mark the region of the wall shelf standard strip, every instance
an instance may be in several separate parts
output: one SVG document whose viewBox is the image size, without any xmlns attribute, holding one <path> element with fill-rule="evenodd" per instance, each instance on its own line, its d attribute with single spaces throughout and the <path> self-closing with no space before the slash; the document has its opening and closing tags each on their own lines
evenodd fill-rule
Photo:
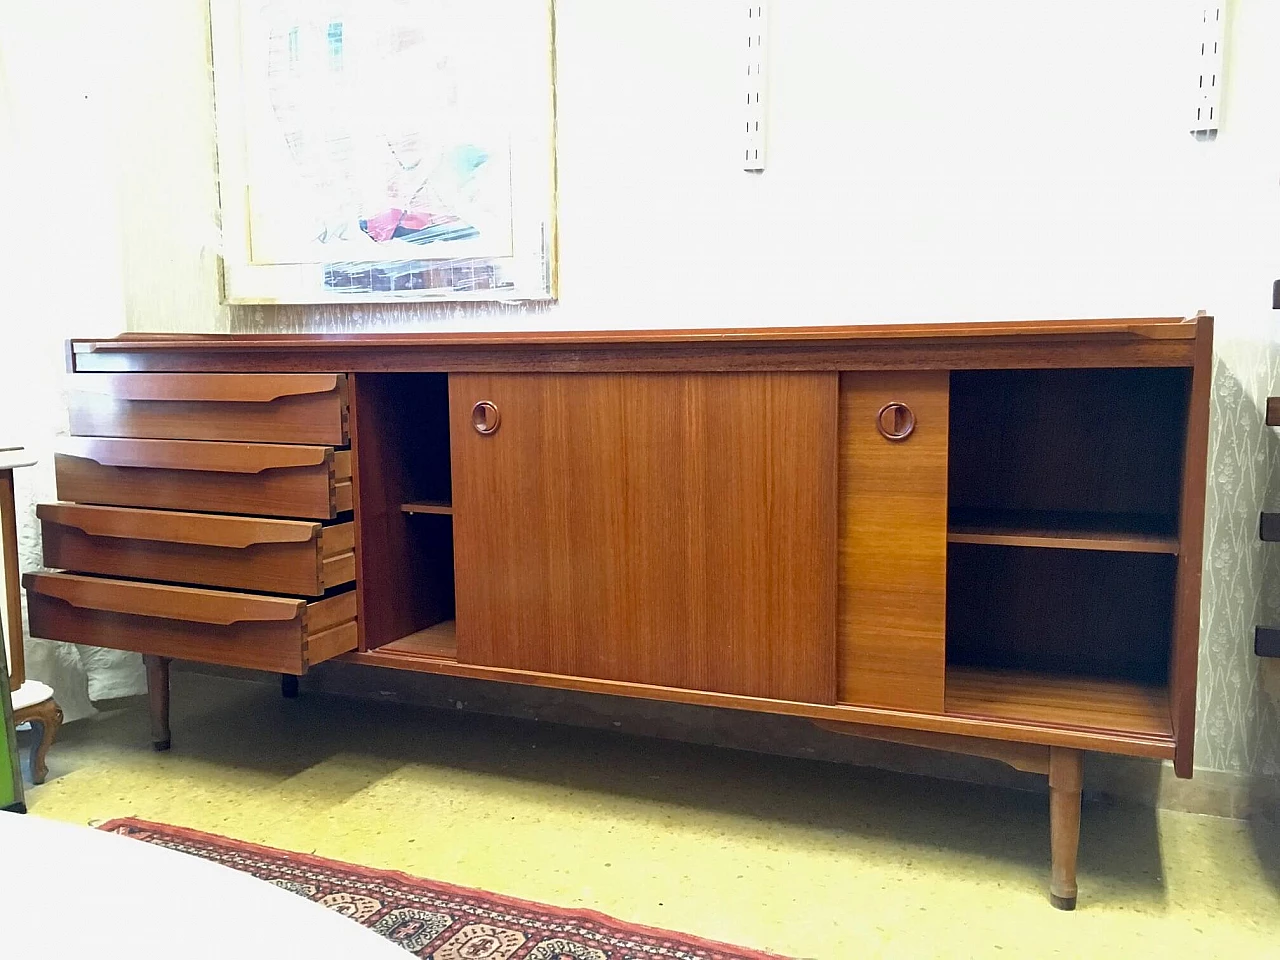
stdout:
<svg viewBox="0 0 1280 960">
<path fill-rule="evenodd" d="M 412 515 L 419 514 L 442 515 L 453 515 L 453 507 L 451 503 L 440 501 L 419 501 L 402 504 L 401 508 L 402 512 Z"/>
<path fill-rule="evenodd" d="M 1171 523 L 1158 518 L 1096 515 L 1057 515 L 1029 512 L 982 511 L 955 516 L 948 525 L 948 543 L 1177 555 L 1180 543 Z"/>
</svg>

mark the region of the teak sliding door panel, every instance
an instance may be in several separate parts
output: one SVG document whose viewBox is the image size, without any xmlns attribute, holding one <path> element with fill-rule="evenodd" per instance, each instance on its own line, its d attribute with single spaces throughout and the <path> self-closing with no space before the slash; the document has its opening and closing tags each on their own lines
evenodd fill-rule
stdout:
<svg viewBox="0 0 1280 960">
<path fill-rule="evenodd" d="M 843 373 L 840 380 L 839 447 L 839 702 L 862 705 L 941 713 L 944 709 L 949 391 L 948 372 Z M 890 434 L 906 432 L 907 423 L 914 423 L 906 438 L 892 440 L 881 433 L 882 424 Z M 894 403 L 906 405 L 897 415 L 885 406 Z"/>
<path fill-rule="evenodd" d="M 726 374 L 570 374 L 450 375 L 450 406 L 459 661 L 467 663 L 818 703 L 835 700 L 835 520 L 837 375 L 829 373 L 730 373 Z"/>
</svg>

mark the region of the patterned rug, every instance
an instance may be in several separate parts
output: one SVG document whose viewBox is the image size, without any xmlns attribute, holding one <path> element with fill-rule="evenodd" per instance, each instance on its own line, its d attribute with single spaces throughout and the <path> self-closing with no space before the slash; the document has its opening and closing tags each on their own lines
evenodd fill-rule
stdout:
<svg viewBox="0 0 1280 960">
<path fill-rule="evenodd" d="M 104 823 L 101 828 L 231 867 L 318 902 L 349 917 L 425 960 L 710 960 L 781 960 L 776 956 L 619 921 L 591 911 L 562 909 L 386 871 L 255 845 L 188 829 L 127 818 Z"/>
</svg>

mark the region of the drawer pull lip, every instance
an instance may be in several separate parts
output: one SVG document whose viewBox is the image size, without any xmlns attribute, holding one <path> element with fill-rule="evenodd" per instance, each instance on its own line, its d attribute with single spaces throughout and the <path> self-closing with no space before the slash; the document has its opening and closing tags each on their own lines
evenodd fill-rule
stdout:
<svg viewBox="0 0 1280 960">
<path fill-rule="evenodd" d="M 76 608 L 128 615 L 228 626 L 243 622 L 290 621 L 299 618 L 306 605 L 306 601 L 152 583 L 53 573 L 29 573 L 23 576 L 23 585 L 30 592 L 61 600 Z"/>
<path fill-rule="evenodd" d="M 319 537 L 322 526 L 316 522 L 240 517 L 173 511 L 163 511 L 68 503 L 46 503 L 37 505 L 37 517 L 42 521 L 79 530 L 89 536 L 154 542 L 175 543 L 234 549 L 244 549 L 262 544 L 304 543 Z"/>
<path fill-rule="evenodd" d="M 338 388 L 341 374 L 297 374 L 280 376 L 271 374 L 178 374 L 114 373 L 92 374 L 87 373 L 74 376 L 69 384 L 72 392 L 105 395 L 119 400 L 196 402 L 267 403 L 286 397 L 328 393 Z"/>
<path fill-rule="evenodd" d="M 106 467 L 163 469 L 244 474 L 258 474 L 270 469 L 315 466 L 322 465 L 333 456 L 331 447 L 248 443 L 240 442 L 65 437 L 58 440 L 55 449 L 58 454 L 92 461 Z"/>
</svg>

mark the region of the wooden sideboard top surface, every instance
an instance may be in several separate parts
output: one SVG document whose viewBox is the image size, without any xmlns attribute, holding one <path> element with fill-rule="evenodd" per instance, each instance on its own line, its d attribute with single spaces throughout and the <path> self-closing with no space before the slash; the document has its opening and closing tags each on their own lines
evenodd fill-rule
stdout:
<svg viewBox="0 0 1280 960">
<path fill-rule="evenodd" d="M 75 372 L 253 372 L 469 370 L 742 370 L 956 369 L 986 367 L 1190 366 L 1198 328 L 1210 321 L 1209 317 L 979 322 L 964 323 L 631 330 L 465 331 L 316 334 L 129 334 L 106 340 L 76 339 L 68 342 L 69 369 Z"/>
</svg>

